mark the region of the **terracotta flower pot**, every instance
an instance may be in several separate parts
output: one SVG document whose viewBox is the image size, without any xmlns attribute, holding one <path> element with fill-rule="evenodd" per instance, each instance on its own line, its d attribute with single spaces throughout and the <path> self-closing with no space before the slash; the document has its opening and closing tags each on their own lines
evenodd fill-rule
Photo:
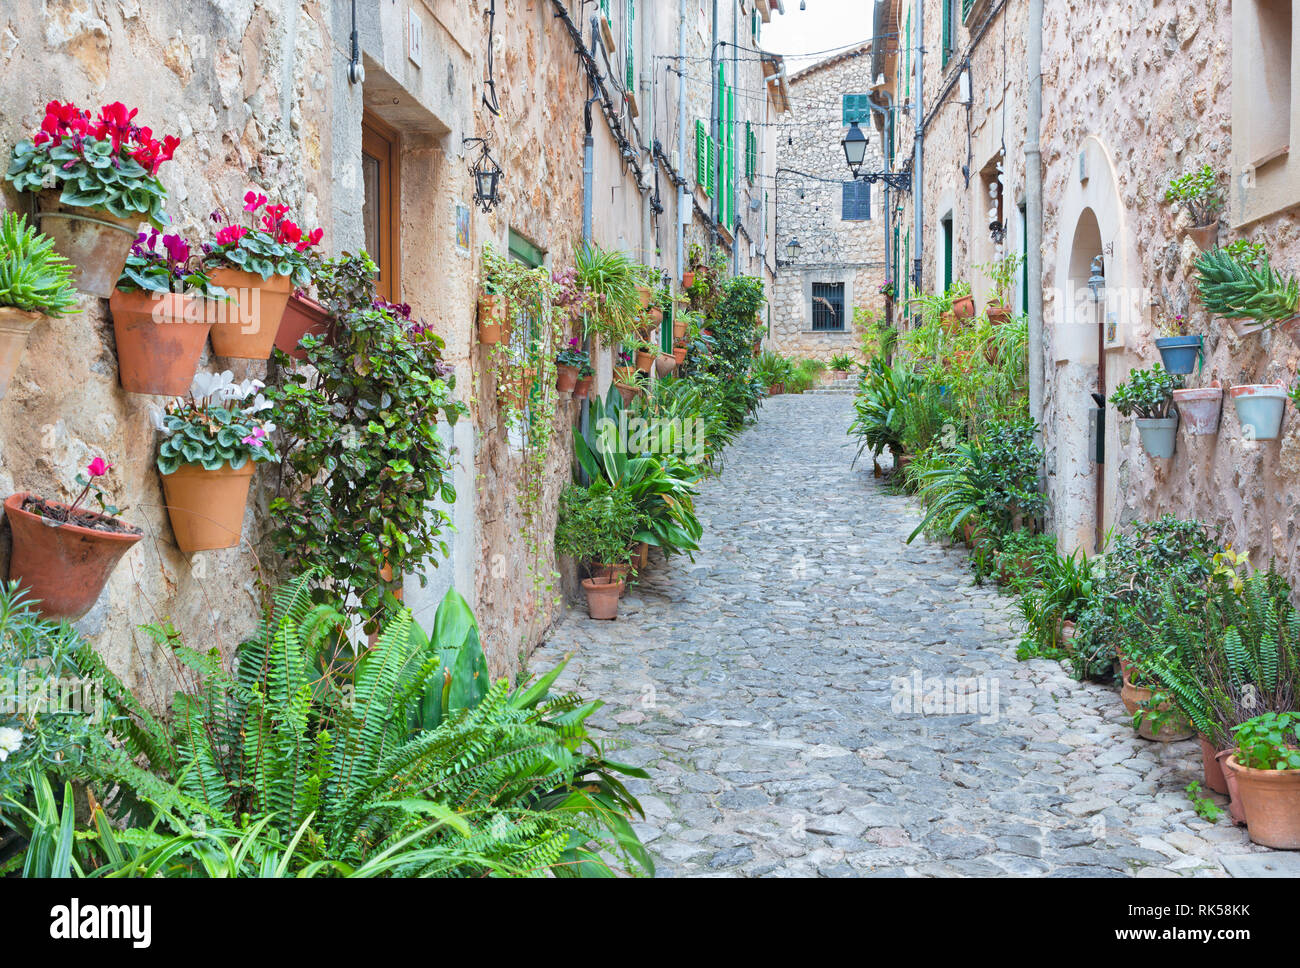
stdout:
<svg viewBox="0 0 1300 968">
<path fill-rule="evenodd" d="M 501 402 L 521 411 L 527 407 L 536 379 L 536 370 L 532 367 L 527 367 L 512 374 L 498 386 L 498 395 Z"/>
<path fill-rule="evenodd" d="M 1077 626 L 1074 621 L 1066 620 L 1062 622 L 1058 638 L 1058 642 L 1061 649 L 1069 654 L 1073 654 L 1073 641 L 1076 632 Z"/>
<path fill-rule="evenodd" d="M 973 296 L 968 296 L 959 297 L 953 301 L 953 313 L 958 320 L 968 320 L 974 317 L 976 313 L 976 305 Z"/>
<path fill-rule="evenodd" d="M 686 337 L 688 330 L 688 323 L 684 320 L 680 320 L 675 316 L 673 323 L 673 336 L 674 340 L 680 340 Z"/>
<path fill-rule="evenodd" d="M 1230 318 L 1226 319 L 1232 330 L 1238 338 L 1242 338 L 1262 332 L 1267 327 L 1263 324 L 1259 323 L 1252 319 L 1248 318 Z"/>
<path fill-rule="evenodd" d="M 986 307 L 986 314 L 991 324 L 996 325 L 1000 325 L 1010 322 L 1013 314 L 1011 306 L 990 301 Z"/>
<path fill-rule="evenodd" d="M 1237 782 L 1237 774 L 1226 766 L 1226 760 L 1233 755 L 1233 749 L 1217 752 L 1215 759 L 1223 775 L 1229 798 L 1229 814 L 1234 825 L 1241 826 L 1246 826 L 1246 815 Z"/>
<path fill-rule="evenodd" d="M 1206 788 L 1218 794 L 1225 795 L 1229 793 L 1227 783 L 1221 763 L 1218 757 L 1219 751 L 1208 737 L 1198 732 L 1197 737 L 1201 748 L 1202 758 L 1204 783 Z"/>
<path fill-rule="evenodd" d="M 482 344 L 488 345 L 509 341 L 509 329 L 503 322 L 498 306 L 498 298 L 496 294 L 480 294 L 478 306 L 479 318 L 478 322 L 479 340 Z"/>
<path fill-rule="evenodd" d="M 694 285 L 696 277 L 696 272 L 688 270 L 683 273 L 682 280 L 682 284 L 683 288 L 688 289 Z"/>
<path fill-rule="evenodd" d="M 644 374 L 649 374 L 654 366 L 655 355 L 651 353 L 647 352 L 638 351 L 635 356 L 635 364 L 637 369 Z"/>
<path fill-rule="evenodd" d="M 1216 379 L 1211 387 L 1175 390 L 1173 396 L 1180 415 L 1183 428 L 1191 435 L 1213 435 L 1217 433 L 1221 417 L 1223 389 Z"/>
<path fill-rule="evenodd" d="M 1201 252 L 1206 252 L 1215 247 L 1220 223 L 1217 220 L 1211 224 L 1203 226 L 1194 226 L 1188 229 L 1188 235 Z"/>
<path fill-rule="evenodd" d="M 629 405 L 639 396 L 641 391 L 639 387 L 621 382 L 617 382 L 616 386 L 622 397 L 625 405 Z"/>
<path fill-rule="evenodd" d="M 636 286 L 642 310 L 646 310 L 650 308 L 652 300 L 653 294 L 652 290 L 648 287 L 644 286 Z"/>
<path fill-rule="evenodd" d="M 1171 459 L 1174 455 L 1177 437 L 1178 419 L 1176 415 L 1159 419 L 1143 418 L 1136 418 L 1135 422 L 1143 448 L 1154 459 Z"/>
<path fill-rule="evenodd" d="M 1196 733 L 1184 719 L 1176 718 L 1165 722 L 1157 733 L 1145 717 L 1138 730 L 1139 735 L 1148 740 L 1167 743 L 1180 741 L 1193 737 Z M 1123 703 L 1130 714 L 1135 714 L 1141 705 L 1152 698 L 1154 692 L 1147 688 L 1133 685 L 1126 674 L 1123 681 L 1121 697 Z M 1167 702 L 1156 708 L 1163 713 L 1171 708 Z"/>
<path fill-rule="evenodd" d="M 228 464 L 212 472 L 199 465 L 182 465 L 174 474 L 162 475 L 164 498 L 178 546 L 183 553 L 229 548 L 239 545 L 250 484 L 256 465 L 250 460 L 237 470 Z"/>
<path fill-rule="evenodd" d="M 578 383 L 578 368 L 571 366 L 561 365 L 557 367 L 557 382 L 556 380 L 557 391 L 561 393 L 573 393 Z"/>
<path fill-rule="evenodd" d="M 23 311 L 14 307 L 2 306 L 0 310 L 0 400 L 4 397 L 9 383 L 21 360 L 30 331 L 42 317 L 41 313 Z"/>
<path fill-rule="evenodd" d="M 613 620 L 617 618 L 619 599 L 624 586 L 623 582 L 603 581 L 584 578 L 582 585 L 587 598 L 589 615 L 593 620 Z"/>
<path fill-rule="evenodd" d="M 1121 674 L 1121 679 L 1127 679 L 1131 676 L 1132 665 L 1124 654 L 1117 649 L 1116 652 L 1117 659 L 1120 666 Z"/>
<path fill-rule="evenodd" d="M 768 396 L 770 397 L 784 394 L 785 390 L 784 384 L 778 383 L 769 386 L 768 391 Z"/>
<path fill-rule="evenodd" d="M 656 305 L 649 308 L 649 315 L 655 327 L 661 327 L 663 322 L 664 312 L 662 308 Z"/>
<path fill-rule="evenodd" d="M 330 328 L 330 315 L 322 304 L 311 298 L 294 294 L 288 302 L 275 339 L 275 346 L 292 358 L 301 361 L 307 359 L 306 352 L 300 346 L 301 339 L 307 335 L 327 336 Z"/>
<path fill-rule="evenodd" d="M 1250 837 L 1255 843 L 1276 849 L 1300 850 L 1300 770 L 1257 770 L 1240 764 L 1234 755 L 1229 755 L 1224 761 L 1225 772 L 1230 771 L 1235 774 Z"/>
<path fill-rule="evenodd" d="M 594 381 L 593 377 L 588 376 L 578 380 L 575 386 L 573 393 L 574 399 L 579 400 L 585 400 L 589 395 Z"/>
<path fill-rule="evenodd" d="M 157 293 L 140 290 L 129 292 L 115 290 L 110 298 L 122 388 L 133 393 L 184 396 L 189 390 L 215 317 L 226 308 L 219 303 L 176 293 Z"/>
<path fill-rule="evenodd" d="M 118 217 L 104 209 L 65 205 L 59 201 L 61 189 L 41 191 L 38 196 L 40 229 L 43 233 L 54 241 L 54 250 L 67 258 L 75 268 L 73 282 L 79 290 L 100 298 L 109 298 L 115 289 L 142 220 L 139 215 Z"/>
<path fill-rule="evenodd" d="M 655 360 L 655 368 L 657 375 L 661 377 L 666 376 L 675 370 L 678 364 L 675 355 L 671 354 L 659 354 Z"/>
<path fill-rule="evenodd" d="M 111 573 L 123 555 L 143 537 L 140 530 L 108 531 L 67 523 L 57 524 L 52 520 L 23 509 L 24 502 L 34 495 L 19 493 L 6 498 L 4 506 L 13 537 L 13 548 L 9 566 L 9 579 L 17 582 L 39 600 L 38 610 L 47 618 L 75 621 L 91 609 L 99 597 Z M 93 512 L 84 512 L 79 509 L 78 513 L 95 520 L 115 522 L 113 518 Z M 50 501 L 50 505 L 67 510 L 68 505 Z"/>
<path fill-rule="evenodd" d="M 634 563 L 637 574 L 641 574 L 645 572 L 648 566 L 649 560 L 649 551 L 650 545 L 646 542 L 641 542 L 635 547 L 636 558 Z"/>
<path fill-rule="evenodd" d="M 214 353 L 222 357 L 265 361 L 269 358 L 292 291 L 290 276 L 279 275 L 267 280 L 257 273 L 222 267 L 209 272 L 213 282 L 225 290 L 230 297 L 221 320 L 212 326 L 210 334 Z"/>
<path fill-rule="evenodd" d="M 1276 327 L 1294 343 L 1300 347 L 1300 314 L 1277 323 Z"/>
<path fill-rule="evenodd" d="M 689 353 L 688 347 L 684 346 L 675 346 L 672 354 L 678 366 L 685 364 Z"/>
</svg>

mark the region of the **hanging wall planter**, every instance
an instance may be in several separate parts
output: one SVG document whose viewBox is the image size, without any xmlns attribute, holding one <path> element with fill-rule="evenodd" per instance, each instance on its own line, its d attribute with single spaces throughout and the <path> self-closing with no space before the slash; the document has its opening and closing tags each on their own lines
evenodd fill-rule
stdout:
<svg viewBox="0 0 1300 968">
<path fill-rule="evenodd" d="M 328 336 L 329 332 L 330 316 L 325 307 L 315 300 L 307 296 L 294 293 L 288 302 L 275 338 L 275 347 L 296 360 L 305 361 L 307 357 L 306 351 L 300 345 L 302 338 L 308 335 Z"/>
<path fill-rule="evenodd" d="M 655 354 L 648 352 L 638 350 L 635 355 L 635 365 L 637 370 L 644 374 L 649 374 L 654 366 Z"/>
<path fill-rule="evenodd" d="M 110 298 L 121 275 L 141 220 L 140 216 L 118 217 L 103 209 L 69 205 L 60 202 L 60 190 L 47 190 L 38 195 L 38 217 L 42 232 L 54 241 L 56 251 L 67 258 L 74 267 L 73 280 L 77 289 L 99 298 Z"/>
<path fill-rule="evenodd" d="M 642 285 L 637 285 L 636 289 L 639 297 L 641 309 L 643 311 L 650 309 L 653 297 L 653 290 L 649 287 Z"/>
<path fill-rule="evenodd" d="M 1249 317 L 1230 317 L 1225 319 L 1235 335 L 1239 338 L 1243 338 L 1261 333 L 1266 328 L 1265 324 L 1260 323 Z"/>
<path fill-rule="evenodd" d="M 668 375 L 674 371 L 678 364 L 675 356 L 671 354 L 660 354 L 655 359 L 655 370 L 658 376 L 663 377 Z"/>
<path fill-rule="evenodd" d="M 31 329 L 42 318 L 42 314 L 37 312 L 25 312 L 14 307 L 0 306 L 0 399 L 4 398 L 9 383 L 22 358 Z"/>
<path fill-rule="evenodd" d="M 584 400 L 588 398 L 592 386 L 594 382 L 594 377 L 589 376 L 578 379 L 573 392 L 573 396 L 575 400 Z"/>
<path fill-rule="evenodd" d="M 1189 435 L 1213 435 L 1217 433 L 1221 418 L 1223 393 L 1222 387 L 1217 380 L 1209 388 L 1180 389 L 1173 391 L 1174 401 L 1181 419 L 1182 426 Z"/>
<path fill-rule="evenodd" d="M 688 347 L 684 346 L 675 346 L 672 354 L 678 366 L 684 365 L 687 359 L 689 351 Z"/>
<path fill-rule="evenodd" d="M 1012 308 L 1007 305 L 990 301 L 986 307 L 986 315 L 992 325 L 1001 325 L 1010 322 L 1013 314 Z"/>
<path fill-rule="evenodd" d="M 1160 353 L 1164 367 L 1171 375 L 1187 375 L 1194 372 L 1203 351 L 1203 337 L 1199 334 L 1156 338 L 1155 344 Z"/>
<path fill-rule="evenodd" d="M 480 296 L 478 307 L 479 313 L 479 341 L 486 345 L 490 345 L 509 341 L 509 330 L 502 321 L 502 317 L 498 305 L 498 295 L 491 293 L 485 293 Z"/>
<path fill-rule="evenodd" d="M 110 515 L 87 511 L 20 492 L 8 498 L 4 505 L 13 538 L 13 549 L 9 566 L 9 580 L 17 582 L 41 602 L 37 607 L 46 618 L 74 621 L 86 614 L 96 602 L 113 570 L 124 554 L 142 538 L 143 532 Z"/>
<path fill-rule="evenodd" d="M 1136 418 L 1135 421 L 1143 447 L 1152 458 L 1161 459 L 1171 459 L 1174 455 L 1178 423 L 1178 416 L 1155 419 L 1145 418 Z"/>
<path fill-rule="evenodd" d="M 952 306 L 952 311 L 957 320 L 968 320 L 973 318 L 976 313 L 976 305 L 973 296 L 967 295 L 954 299 Z"/>
<path fill-rule="evenodd" d="M 278 275 L 265 279 L 257 273 L 223 267 L 210 270 L 210 276 L 215 284 L 225 290 L 230 297 L 221 318 L 211 329 L 211 339 L 214 353 L 222 357 L 266 361 L 270 356 L 294 286 L 289 275 Z"/>
<path fill-rule="evenodd" d="M 1253 440 L 1273 440 L 1279 437 L 1288 394 L 1285 386 L 1281 384 L 1267 385 L 1244 385 L 1231 387 L 1230 391 L 1244 435 Z"/>
<path fill-rule="evenodd" d="M 1194 226 L 1188 229 L 1188 235 L 1201 252 L 1206 252 L 1215 247 L 1220 225 L 1219 219 L 1209 224 L 1198 226 Z"/>
<path fill-rule="evenodd" d="M 557 365 L 557 375 L 556 388 L 559 393 L 573 393 L 578 383 L 578 375 L 579 371 L 577 367 L 566 365 Z"/>
<path fill-rule="evenodd" d="M 110 299 L 117 350 L 121 385 L 127 392 L 173 396 L 185 395 L 192 383 L 216 312 L 224 312 L 222 305 L 177 293 L 158 293 L 142 290 L 129 292 L 114 290 Z"/>
<path fill-rule="evenodd" d="M 252 461 L 247 461 L 240 469 L 233 469 L 228 462 L 216 470 L 208 470 L 199 465 L 182 464 L 174 473 L 162 475 L 164 498 L 178 547 L 184 554 L 234 547 L 239 544 L 250 486 L 255 467 Z"/>
</svg>

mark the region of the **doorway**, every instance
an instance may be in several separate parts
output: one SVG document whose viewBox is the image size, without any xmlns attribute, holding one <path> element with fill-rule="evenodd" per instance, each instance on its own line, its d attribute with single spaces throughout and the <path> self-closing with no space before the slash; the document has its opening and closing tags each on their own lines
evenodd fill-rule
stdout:
<svg viewBox="0 0 1300 968">
<path fill-rule="evenodd" d="M 1072 301 L 1072 326 L 1077 328 L 1073 344 L 1082 350 L 1078 362 L 1082 368 L 1079 407 L 1091 408 L 1096 400 L 1105 401 L 1109 396 L 1105 368 L 1105 331 L 1106 295 L 1104 286 L 1094 291 L 1089 284 L 1094 275 L 1094 264 L 1104 268 L 1103 246 L 1099 224 L 1095 212 L 1086 207 L 1077 222 L 1071 251 L 1068 298 Z M 1105 429 L 1109 416 L 1105 404 L 1100 404 L 1103 414 L 1095 433 L 1096 449 L 1088 455 L 1092 479 L 1092 553 L 1098 553 L 1104 545 L 1106 520 L 1104 451 Z"/>
</svg>

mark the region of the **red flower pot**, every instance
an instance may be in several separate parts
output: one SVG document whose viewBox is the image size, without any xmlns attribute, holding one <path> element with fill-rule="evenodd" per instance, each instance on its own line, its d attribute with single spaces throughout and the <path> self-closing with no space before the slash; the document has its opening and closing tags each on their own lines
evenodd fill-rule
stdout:
<svg viewBox="0 0 1300 968">
<path fill-rule="evenodd" d="M 144 535 L 138 529 L 107 531 L 68 523 L 56 524 L 53 520 L 23 509 L 23 503 L 34 495 L 19 493 L 7 498 L 4 505 L 13 538 L 13 549 L 9 566 L 9 580 L 18 582 L 40 601 L 38 609 L 47 618 L 73 621 L 83 616 L 94 605 L 118 561 Z M 97 521 L 112 522 L 118 527 L 124 527 L 108 516 L 79 510 L 78 514 Z M 48 500 L 49 505 L 67 510 L 67 505 Z"/>
<path fill-rule="evenodd" d="M 575 390 L 578 380 L 578 370 L 576 367 L 562 365 L 557 367 L 557 391 L 561 393 L 571 393 Z"/>
<path fill-rule="evenodd" d="M 295 294 L 288 302 L 275 339 L 275 346 L 292 358 L 301 361 L 306 360 L 306 352 L 300 346 L 301 339 L 307 335 L 327 336 L 329 332 L 330 317 L 325 307 L 313 299 Z"/>
</svg>

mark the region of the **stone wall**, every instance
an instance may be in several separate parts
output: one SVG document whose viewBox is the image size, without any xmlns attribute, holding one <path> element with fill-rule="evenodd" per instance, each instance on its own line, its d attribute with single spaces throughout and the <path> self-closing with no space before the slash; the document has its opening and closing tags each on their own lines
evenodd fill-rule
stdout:
<svg viewBox="0 0 1300 968">
<path fill-rule="evenodd" d="M 777 132 L 778 170 L 775 182 L 777 256 L 783 262 L 776 275 L 770 348 L 789 356 L 828 359 L 834 354 L 855 351 L 858 341 L 854 323 L 854 309 L 883 313 L 885 301 L 878 291 L 885 280 L 885 192 L 882 185 L 871 186 L 871 219 L 853 222 L 842 218 L 842 185 L 850 177 L 841 141 L 844 135 L 842 95 L 867 92 L 871 87 L 869 47 L 805 69 L 791 78 L 790 93 L 793 110 L 788 124 Z M 843 332 L 814 331 L 812 287 L 816 282 L 844 285 Z M 880 140 L 870 122 L 861 125 L 870 142 L 864 171 L 884 170 Z M 797 239 L 803 248 L 791 265 L 785 248 L 791 239 Z"/>
</svg>

